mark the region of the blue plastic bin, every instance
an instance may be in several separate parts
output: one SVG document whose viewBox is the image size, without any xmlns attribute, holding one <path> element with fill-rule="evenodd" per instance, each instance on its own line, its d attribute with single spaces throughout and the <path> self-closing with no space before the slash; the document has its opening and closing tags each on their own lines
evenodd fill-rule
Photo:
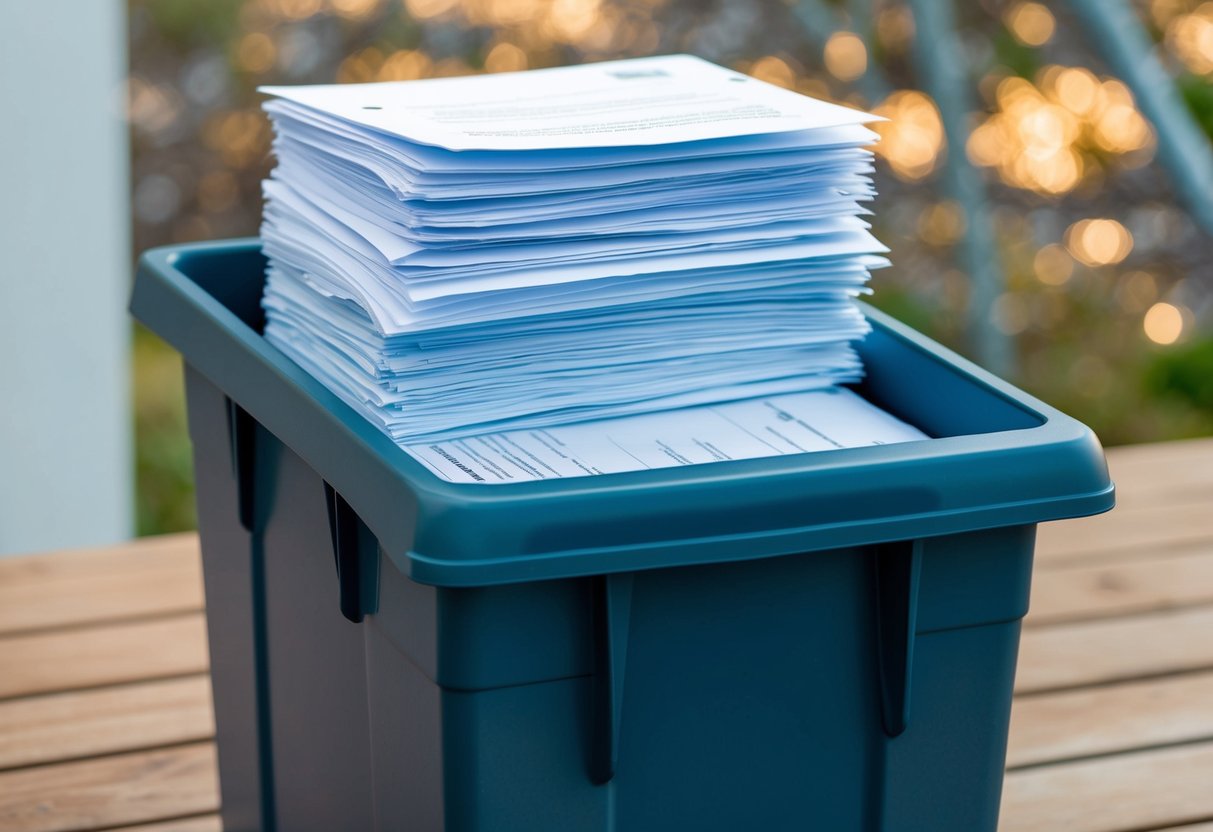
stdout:
<svg viewBox="0 0 1213 832">
<path fill-rule="evenodd" d="M 194 445 L 225 829 L 230 830 L 431 830 L 513 832 L 774 830 L 980 832 L 996 826 L 1020 620 L 1027 610 L 1035 523 L 1111 509 L 1114 493 L 1098 441 L 1087 428 L 875 311 L 865 309 L 876 329 L 861 347 L 869 375 L 859 392 L 937 439 L 903 444 L 553 481 L 477 487 L 439 480 L 260 337 L 263 261 L 255 240 L 161 248 L 143 256 L 131 311 L 185 356 L 191 434 Z"/>
</svg>

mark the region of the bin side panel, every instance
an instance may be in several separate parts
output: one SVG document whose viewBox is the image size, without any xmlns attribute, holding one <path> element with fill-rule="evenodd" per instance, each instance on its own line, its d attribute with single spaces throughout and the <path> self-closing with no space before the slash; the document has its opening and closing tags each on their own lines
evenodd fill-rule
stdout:
<svg viewBox="0 0 1213 832">
<path fill-rule="evenodd" d="M 197 502 L 207 614 L 208 638 L 224 828 L 256 832 L 270 828 L 263 818 L 262 754 L 259 739 L 259 665 L 254 631 L 261 601 L 253 586 L 253 536 L 239 523 L 236 484 L 231 461 L 226 397 L 221 391 L 187 365 L 185 372 L 189 428 L 193 447 Z"/>
<path fill-rule="evenodd" d="M 1028 611 L 1036 525 L 1028 524 L 929 538 L 922 540 L 922 568 L 919 592 L 917 629 L 920 633 L 1021 619 Z"/>
<path fill-rule="evenodd" d="M 396 567 L 382 550 L 380 556 L 377 612 L 367 620 L 373 620 L 382 638 L 388 641 L 431 680 L 437 679 L 438 663 L 438 591 L 435 587 L 412 581 Z M 368 663 L 376 661 L 368 654 Z"/>
<path fill-rule="evenodd" d="M 370 714 L 370 734 L 373 780 L 375 829 L 384 832 L 401 829 L 418 830 L 442 830 L 451 827 L 444 825 L 443 777 L 444 759 L 441 692 L 420 668 L 394 646 L 375 615 L 363 625 L 366 641 Z"/>
<path fill-rule="evenodd" d="M 454 589 L 417 584 L 399 571 L 386 556 L 381 560 L 378 611 L 374 618 L 385 637 L 432 680 L 449 689 L 478 690 L 564 678 L 591 673 L 589 579 L 554 580 L 497 586 Z"/>
<path fill-rule="evenodd" d="M 867 550 L 846 549 L 751 562 L 636 573 L 622 710 L 622 734 L 618 764 L 616 821 L 619 830 L 791 830 L 804 828 L 870 830 L 882 722 L 873 646 L 875 621 L 871 559 Z"/>
<path fill-rule="evenodd" d="M 996 832 L 1020 624 L 1013 622 L 938 632 L 918 637 L 913 676 L 914 697 L 907 731 L 887 743 L 883 832 Z"/>
<path fill-rule="evenodd" d="M 638 830 L 643 828 L 611 823 L 612 786 L 593 786 L 588 777 L 590 679 L 583 677 L 483 691 L 442 691 L 446 823 L 445 832 L 572 832 L 576 830 Z"/>
<path fill-rule="evenodd" d="M 362 628 L 340 615 L 337 578 L 322 480 L 294 453 L 263 433 L 259 434 L 258 464 L 269 474 L 269 486 L 257 490 L 258 514 L 265 517 L 264 535 L 269 692 L 276 816 L 280 830 L 366 829 L 371 827 L 371 778 L 365 650 Z"/>
<path fill-rule="evenodd" d="M 590 631 L 590 579 L 568 579 L 468 589 L 439 589 L 440 656 L 438 682 L 446 687 L 468 689 L 500 687 L 589 674 L 592 670 Z"/>
</svg>

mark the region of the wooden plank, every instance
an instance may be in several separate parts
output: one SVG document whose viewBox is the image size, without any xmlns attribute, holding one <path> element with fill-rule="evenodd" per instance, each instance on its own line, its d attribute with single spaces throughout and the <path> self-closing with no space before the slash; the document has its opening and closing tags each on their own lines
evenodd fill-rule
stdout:
<svg viewBox="0 0 1213 832">
<path fill-rule="evenodd" d="M 205 672 L 209 666 L 203 613 L 196 612 L 170 617 L 77 629 L 48 631 L 0 638 L 0 699 Z"/>
<path fill-rule="evenodd" d="M 1213 603 L 1213 543 L 1206 547 L 1175 553 L 1162 553 L 1148 560 L 1074 565 L 1038 569 L 1034 576 L 1030 611 L 1024 626 L 1037 626 L 1061 622 Z"/>
<path fill-rule="evenodd" d="M 1209 672 L 1015 698 L 1013 703 L 1007 759 L 1009 768 L 1204 739 L 1213 739 L 1213 673 Z"/>
<path fill-rule="evenodd" d="M 1213 815 L 1213 790 L 1210 786 L 1213 769 L 1213 742 L 1153 750 L 1009 772 L 1004 784 L 1000 832 L 1039 832 L 1043 830 L 1065 830 L 1069 832 L 1131 832 L 1206 820 Z"/>
<path fill-rule="evenodd" d="M 0 772 L 0 828 L 10 832 L 61 832 L 118 826 L 212 812 L 218 809 L 218 789 L 214 747 L 209 742 L 61 764 Z"/>
<path fill-rule="evenodd" d="M 189 533 L 145 539 L 110 548 L 81 550 L 0 559 L 0 634 L 47 628 L 199 610 L 204 605 L 197 534 Z"/>
<path fill-rule="evenodd" d="M 1213 832 L 1213 822 L 1206 823 L 1201 823 L 1179 827 L 1168 827 L 1167 829 L 1157 830 L 1155 832 Z"/>
<path fill-rule="evenodd" d="M 1061 624 L 1040 628 L 1028 628 L 1023 631 L 1015 690 L 1021 693 L 1095 684 L 1213 667 L 1213 606 L 1187 609 L 1144 614 L 1122 618 Z"/>
<path fill-rule="evenodd" d="M 203 816 L 148 824 L 141 824 L 137 826 L 106 830 L 106 832 L 223 832 L 221 820 L 216 813 Z"/>
<path fill-rule="evenodd" d="M 1120 507 L 1106 514 L 1039 525 L 1037 544 L 1037 563 L 1042 566 L 1066 562 L 1091 562 L 1145 558 L 1170 549 L 1205 544 L 1213 548 L 1213 513 L 1207 500 L 1193 503 L 1162 504 L 1135 509 Z"/>
<path fill-rule="evenodd" d="M 0 769 L 5 769 L 196 741 L 214 737 L 214 728 L 209 679 L 203 675 L 182 678 L 139 683 L 100 689 L 29 697 L 0 702 Z"/>
<path fill-rule="evenodd" d="M 1213 499 L 1213 438 L 1198 439 L 1120 447 L 1108 450 L 1107 455 L 1111 474 L 1118 487 L 1118 502 L 1125 507 L 1135 507 L 1166 502 L 1190 502 L 1200 499 Z"/>
</svg>

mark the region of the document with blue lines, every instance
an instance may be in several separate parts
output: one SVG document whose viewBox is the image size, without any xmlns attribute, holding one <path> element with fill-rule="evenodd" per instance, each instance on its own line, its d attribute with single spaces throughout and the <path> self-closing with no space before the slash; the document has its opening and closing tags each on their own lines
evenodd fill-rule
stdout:
<svg viewBox="0 0 1213 832">
<path fill-rule="evenodd" d="M 842 387 L 825 390 L 539 429 L 493 433 L 446 442 L 406 446 L 405 450 L 444 480 L 463 483 L 510 483 L 624 472 L 921 440 L 928 436 Z"/>
</svg>

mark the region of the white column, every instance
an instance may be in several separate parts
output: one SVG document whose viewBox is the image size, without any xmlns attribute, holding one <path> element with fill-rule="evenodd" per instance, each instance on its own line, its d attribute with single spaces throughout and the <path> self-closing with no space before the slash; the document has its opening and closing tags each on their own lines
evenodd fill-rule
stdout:
<svg viewBox="0 0 1213 832">
<path fill-rule="evenodd" d="M 132 528 L 132 459 L 129 399 L 129 326 L 124 307 L 129 284 L 128 146 L 119 93 L 125 73 L 125 5 L 117 0 L 71 0 L 67 2 L 13 2 L 0 5 L 0 554 L 115 542 L 130 536 Z"/>
</svg>

